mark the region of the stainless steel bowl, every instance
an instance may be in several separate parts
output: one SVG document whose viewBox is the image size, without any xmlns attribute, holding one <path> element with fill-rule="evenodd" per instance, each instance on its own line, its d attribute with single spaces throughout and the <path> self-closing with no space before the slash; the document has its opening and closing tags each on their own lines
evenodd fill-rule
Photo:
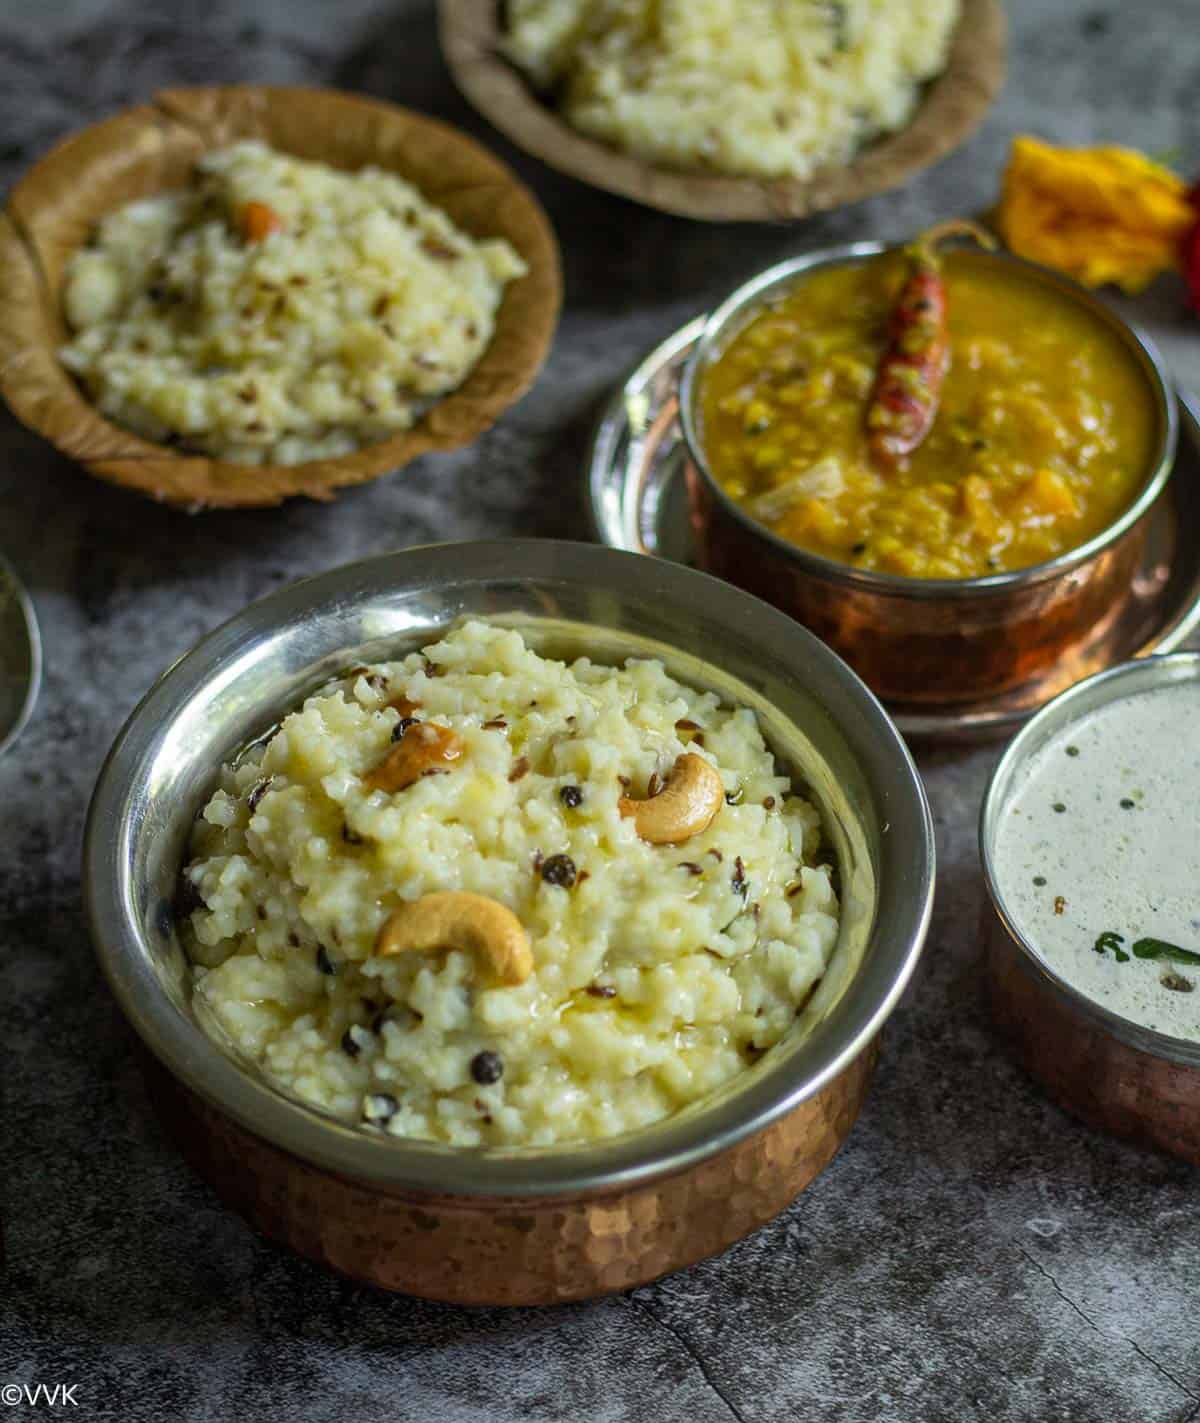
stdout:
<svg viewBox="0 0 1200 1423">
<path fill-rule="evenodd" d="M 996 876 L 994 857 L 997 834 L 1022 771 L 1037 752 L 1063 728 L 1114 700 L 1200 677 L 1200 653 L 1183 652 L 1125 663 L 1083 681 L 1045 706 L 1012 741 L 991 777 L 982 805 L 979 832 L 980 854 L 991 904 L 986 931 L 988 985 L 993 1018 L 1016 1058 L 1062 1106 L 1093 1126 L 1169 1151 L 1200 1165 L 1200 1043 L 1178 1039 L 1123 1018 L 1083 994 L 1059 975 L 1017 926 Z"/>
<path fill-rule="evenodd" d="M 156 1083 L 196 1165 L 264 1229 L 347 1271 L 387 1286 L 458 1300 L 521 1302 L 581 1296 L 627 1286 L 720 1248 L 780 1209 L 828 1160 L 852 1122 L 867 1079 L 871 1046 L 915 966 L 929 917 L 935 867 L 930 813 L 912 761 L 886 713 L 844 664 L 797 624 L 736 589 L 684 568 L 599 547 L 544 540 L 430 546 L 354 564 L 294 585 L 249 607 L 207 638 L 163 676 L 132 714 L 103 767 L 90 811 L 83 859 L 87 909 L 100 962 L 126 1015 L 162 1068 Z M 632 655 L 659 655 L 678 676 L 756 708 L 776 753 L 800 773 L 822 809 L 841 872 L 843 923 L 833 962 L 808 1012 L 808 1025 L 716 1097 L 653 1128 L 586 1147 L 475 1152 L 370 1135 L 289 1099 L 220 1050 L 196 1023 L 170 908 L 189 830 L 222 762 L 272 726 L 310 690 L 350 663 L 397 654 L 429 641 L 466 613 L 510 621 L 544 649 L 614 661 Z"/>
<path fill-rule="evenodd" d="M 1001 252 L 961 252 L 958 258 L 981 265 L 1001 263 L 1051 292 L 1079 304 L 1118 336 L 1143 374 L 1157 417 L 1157 440 L 1139 492 L 1127 509 L 1097 536 L 1053 560 L 1026 568 L 973 579 L 918 579 L 854 568 L 795 546 L 753 518 L 721 489 L 708 466 L 699 401 L 703 375 L 731 341 L 766 306 L 820 268 L 867 263 L 892 249 L 882 243 L 862 242 L 816 251 L 782 262 L 745 283 L 712 313 L 686 364 L 680 388 L 681 423 L 688 450 L 688 494 L 704 567 L 790 612 L 841 654 L 877 694 L 896 704 L 951 704 L 1009 690 L 1027 681 L 1114 620 L 1127 598 L 1145 539 L 1147 518 L 1170 473 L 1176 449 L 1178 416 L 1166 368 L 1154 345 L 1091 292 L 1053 270 Z"/>
</svg>

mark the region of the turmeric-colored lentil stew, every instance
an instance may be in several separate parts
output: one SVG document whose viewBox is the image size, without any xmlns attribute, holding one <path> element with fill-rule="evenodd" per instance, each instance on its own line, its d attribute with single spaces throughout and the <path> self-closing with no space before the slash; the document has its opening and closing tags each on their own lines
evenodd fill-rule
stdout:
<svg viewBox="0 0 1200 1423">
<path fill-rule="evenodd" d="M 776 534 L 807 550 L 852 566 L 918 578 L 970 578 L 1038 564 L 1079 546 L 1107 527 L 1130 503 L 1147 478 L 1158 425 L 1150 383 L 1117 335 L 1070 298 L 1001 264 L 960 251 L 944 258 L 952 356 L 936 420 L 923 445 L 893 469 L 874 465 L 867 446 L 865 415 L 903 270 L 899 256 L 817 271 L 751 320 L 706 371 L 701 388 L 702 437 L 710 470 L 724 491 Z"/>
</svg>

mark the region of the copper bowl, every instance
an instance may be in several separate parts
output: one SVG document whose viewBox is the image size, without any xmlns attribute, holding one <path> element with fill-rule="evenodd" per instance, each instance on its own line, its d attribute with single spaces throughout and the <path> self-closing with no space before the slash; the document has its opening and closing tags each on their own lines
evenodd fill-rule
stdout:
<svg viewBox="0 0 1200 1423">
<path fill-rule="evenodd" d="M 699 399 L 703 375 L 733 337 L 764 307 L 811 273 L 825 267 L 869 262 L 890 249 L 873 241 L 826 249 L 781 263 L 744 284 L 713 312 L 687 363 L 680 389 L 681 423 L 688 450 L 687 477 L 691 510 L 704 567 L 788 611 L 842 655 L 876 693 L 893 705 L 948 705 L 1014 689 L 1103 631 L 1119 615 L 1142 557 L 1150 511 L 1170 475 L 1177 439 L 1177 413 L 1165 367 L 1153 344 L 1086 289 L 1052 270 L 1003 253 L 962 253 L 964 261 L 1004 264 L 1082 306 L 1120 338 L 1143 373 L 1157 416 L 1157 442 L 1140 491 L 1125 511 L 1095 538 L 1051 561 L 1011 572 L 966 579 L 918 579 L 853 568 L 799 548 L 776 535 L 739 507 L 718 485 L 706 462 Z"/>
<path fill-rule="evenodd" d="M 155 1059 L 152 1093 L 190 1160 L 226 1200 L 267 1234 L 320 1261 L 383 1287 L 461 1303 L 531 1304 L 586 1297 L 635 1285 L 719 1250 L 779 1212 L 830 1160 L 854 1121 L 870 1077 L 877 1036 L 915 966 L 927 926 L 934 883 L 930 812 L 910 757 L 885 712 L 843 663 L 795 623 L 737 590 L 688 569 L 593 546 L 536 540 L 422 548 L 351 565 L 286 589 L 244 610 L 168 671 L 133 713 L 104 765 L 89 814 L 84 873 L 90 923 L 99 959 L 121 1006 Z M 217 767 L 346 663 L 398 653 L 434 638 L 464 612 L 504 618 L 548 651 L 612 661 L 634 654 L 660 655 L 678 676 L 754 708 L 777 755 L 802 773 L 824 816 L 842 880 L 843 921 L 831 965 L 793 1034 L 721 1092 L 658 1125 L 595 1144 L 550 1149 L 466 1150 L 366 1133 L 289 1098 L 220 1048 L 196 1022 L 170 908 L 192 818 L 211 790 Z"/>
<path fill-rule="evenodd" d="M 1176 682 L 1200 678 L 1200 653 L 1176 653 L 1123 664 L 1076 685 L 1041 710 L 1011 743 L 992 776 L 984 798 L 980 822 L 980 853 L 990 901 L 985 928 L 987 986 L 993 1020 L 1015 1058 L 1061 1106 L 1088 1124 L 1200 1164 L 1200 1044 L 1162 1033 L 1122 1018 L 1084 995 L 1057 974 L 1015 924 L 996 876 L 993 849 L 1020 770 L 1056 732 L 1107 702 Z"/>
</svg>

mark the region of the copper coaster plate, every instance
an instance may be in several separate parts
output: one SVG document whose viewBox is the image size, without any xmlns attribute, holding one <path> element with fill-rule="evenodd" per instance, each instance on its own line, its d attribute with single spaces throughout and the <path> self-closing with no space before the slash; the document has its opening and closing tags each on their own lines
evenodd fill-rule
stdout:
<svg viewBox="0 0 1200 1423">
<path fill-rule="evenodd" d="M 1120 617 L 1057 662 L 1052 669 L 1016 689 L 991 697 L 944 707 L 887 705 L 901 732 L 909 739 L 953 743 L 990 741 L 1008 735 L 1055 696 L 1091 674 L 1130 659 L 1176 650 L 1200 627 L 1200 409 L 1180 395 L 1180 442 L 1172 475 L 1151 516 L 1145 553 L 1130 598 Z M 614 394 L 600 418 L 593 437 L 587 471 L 590 514 L 598 540 L 612 547 L 698 566 L 683 474 L 684 454 L 675 399 L 681 370 L 704 326 L 703 315 L 675 332 L 646 356 Z"/>
</svg>

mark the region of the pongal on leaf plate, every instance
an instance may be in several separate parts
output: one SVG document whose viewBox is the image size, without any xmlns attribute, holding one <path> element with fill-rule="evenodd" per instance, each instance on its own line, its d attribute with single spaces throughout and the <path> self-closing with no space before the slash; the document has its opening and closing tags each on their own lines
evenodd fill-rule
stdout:
<svg viewBox="0 0 1200 1423">
<path fill-rule="evenodd" d="M 832 654 L 789 620 L 702 575 L 597 548 L 540 542 L 417 549 L 312 579 L 247 610 L 169 672 L 128 724 L 97 785 L 86 854 L 89 907 L 98 952 L 124 1009 L 159 1062 L 154 1084 L 193 1163 L 265 1231 L 344 1271 L 392 1288 L 460 1301 L 538 1303 L 623 1288 L 716 1251 L 777 1212 L 822 1169 L 850 1127 L 869 1079 L 876 1035 L 912 970 L 928 920 L 933 836 L 913 764 L 879 706 Z M 525 933 L 534 968 L 504 973 L 457 929 L 425 933 L 392 916 L 447 890 L 502 905 Z M 690 755 L 703 762 L 728 791 L 673 842 L 654 839 L 639 810 Z M 374 771 L 421 728 L 445 727 L 463 752 L 427 778 L 375 780 Z M 170 909 L 185 859 L 193 896 L 183 928 L 202 968 L 197 994 Z M 837 864 L 836 928 L 822 925 L 833 905 L 823 864 Z M 789 950 L 790 923 L 821 931 Z M 242 766 L 217 770 L 245 745 L 256 746 Z M 787 893 L 814 901 L 793 917 Z M 196 809 L 206 817 L 188 853 Z M 416 649 L 437 648 L 432 668 Z"/>
<path fill-rule="evenodd" d="M 1195 892 L 1200 866 L 1200 762 L 1195 733 L 1200 704 L 1200 654 L 1176 653 L 1116 667 L 1076 686 L 1043 709 L 1012 743 L 991 778 L 980 816 L 980 848 L 991 905 L 987 930 L 987 972 L 993 1017 L 1016 1057 L 1061 1105 L 1090 1124 L 1200 1163 L 1200 913 Z"/>
<path fill-rule="evenodd" d="M 17 415 L 92 473 L 186 507 L 270 504 L 295 493 L 329 499 L 337 488 L 377 476 L 429 450 L 453 448 L 479 435 L 531 382 L 550 342 L 561 297 L 557 252 L 546 219 L 533 199 L 500 164 L 447 126 L 389 105 L 331 92 L 248 87 L 178 90 L 65 140 L 14 188 L 0 230 L 0 252 L 11 298 L 0 332 L 0 387 Z"/>
<path fill-rule="evenodd" d="M 952 359 L 938 415 L 924 445 L 895 471 L 875 470 L 867 454 L 866 414 L 895 281 L 887 272 L 897 258 L 882 244 L 856 244 L 784 262 L 741 287 L 710 318 L 684 369 L 679 412 L 689 454 L 688 483 L 702 564 L 792 613 L 843 655 L 877 693 L 898 706 L 966 702 L 1021 686 L 1118 616 L 1141 556 L 1148 516 L 1171 471 L 1178 418 L 1161 362 L 1152 346 L 1094 297 L 1055 273 L 998 253 L 956 251 L 946 259 Z M 1010 307 L 1026 311 L 1014 327 Z"/>
<path fill-rule="evenodd" d="M 998 0 L 882 5 L 873 0 L 854 0 L 851 5 L 795 6 L 786 18 L 767 6 L 740 18 L 735 6 L 683 3 L 651 7 L 591 3 L 499 5 L 493 0 L 440 0 L 442 48 L 460 89 L 481 112 L 519 145 L 563 172 L 651 207 L 707 221 L 780 221 L 842 205 L 897 186 L 951 151 L 975 128 L 1000 89 L 1005 69 L 1005 20 Z"/>
</svg>

